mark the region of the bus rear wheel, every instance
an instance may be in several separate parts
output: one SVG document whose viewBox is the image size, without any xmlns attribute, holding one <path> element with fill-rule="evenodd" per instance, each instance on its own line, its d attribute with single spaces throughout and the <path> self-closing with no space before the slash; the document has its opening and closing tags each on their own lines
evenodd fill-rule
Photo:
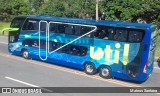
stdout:
<svg viewBox="0 0 160 96">
<path fill-rule="evenodd" d="M 97 71 L 95 65 L 93 63 L 89 62 L 87 62 L 84 66 L 84 70 L 86 74 L 91 75 L 97 74 L 96 73 Z"/>
<path fill-rule="evenodd" d="M 101 68 L 100 66 L 99 72 L 99 76 L 106 79 L 110 79 L 112 76 L 111 75 L 111 71 L 110 67 L 106 66 L 102 66 Z"/>
<path fill-rule="evenodd" d="M 29 59 L 29 53 L 26 49 L 22 51 L 22 57 L 26 59 Z"/>
</svg>

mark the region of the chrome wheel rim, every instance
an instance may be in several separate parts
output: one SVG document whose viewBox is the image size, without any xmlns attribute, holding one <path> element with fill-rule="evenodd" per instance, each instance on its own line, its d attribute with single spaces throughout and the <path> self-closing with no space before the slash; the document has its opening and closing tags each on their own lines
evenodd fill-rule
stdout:
<svg viewBox="0 0 160 96">
<path fill-rule="evenodd" d="M 103 68 L 102 71 L 102 76 L 106 76 L 105 77 L 109 75 L 109 70 L 105 68 Z"/>
<path fill-rule="evenodd" d="M 28 52 L 26 50 L 24 53 L 23 51 L 23 55 L 26 59 L 28 56 Z"/>
<path fill-rule="evenodd" d="M 93 66 L 92 65 L 88 65 L 86 66 L 86 70 L 88 73 L 92 73 L 93 71 Z"/>
</svg>

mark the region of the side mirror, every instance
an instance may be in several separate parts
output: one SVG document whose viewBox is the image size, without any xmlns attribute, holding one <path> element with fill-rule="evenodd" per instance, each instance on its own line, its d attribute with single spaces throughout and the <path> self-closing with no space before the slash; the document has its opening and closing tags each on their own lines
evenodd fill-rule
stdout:
<svg viewBox="0 0 160 96">
<path fill-rule="evenodd" d="M 20 29 L 18 28 L 5 28 L 1 30 L 3 31 L 1 32 L 8 31 L 18 31 Z"/>
</svg>

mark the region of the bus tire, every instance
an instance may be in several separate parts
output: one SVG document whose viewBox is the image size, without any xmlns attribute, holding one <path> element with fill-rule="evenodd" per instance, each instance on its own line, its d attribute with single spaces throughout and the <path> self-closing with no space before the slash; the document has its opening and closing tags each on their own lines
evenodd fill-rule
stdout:
<svg viewBox="0 0 160 96">
<path fill-rule="evenodd" d="M 97 70 L 95 66 L 92 62 L 86 62 L 84 66 L 84 70 L 86 74 L 91 75 L 92 75 L 96 74 Z"/>
<path fill-rule="evenodd" d="M 24 49 L 23 49 L 21 53 L 23 58 L 28 59 L 29 59 L 29 54 L 28 50 Z"/>
<path fill-rule="evenodd" d="M 111 70 L 109 66 L 101 66 L 99 69 L 99 76 L 106 79 L 110 79 L 112 77 L 111 72 Z"/>
</svg>

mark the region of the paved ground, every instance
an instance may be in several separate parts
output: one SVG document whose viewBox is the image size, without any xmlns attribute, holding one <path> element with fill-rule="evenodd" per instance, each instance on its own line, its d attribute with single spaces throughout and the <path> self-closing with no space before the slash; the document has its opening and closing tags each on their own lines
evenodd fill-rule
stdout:
<svg viewBox="0 0 160 96">
<path fill-rule="evenodd" d="M 111 79 L 106 80 L 101 78 L 97 75 L 91 76 L 87 75 L 81 71 L 76 70 L 55 65 L 42 62 L 33 60 L 26 60 L 20 57 L 16 56 L 10 55 L 7 50 L 7 38 L 5 37 L 0 36 L 0 87 L 36 87 L 34 86 L 43 87 L 160 87 L 160 67 L 159 69 L 156 63 L 155 64 L 154 70 L 153 72 L 149 79 L 143 83 L 139 84 L 132 83 L 130 82 L 126 82 L 121 80 Z M 73 95 L 80 96 L 101 96 L 108 95 L 113 96 L 117 95 L 118 94 L 111 93 L 76 93 L 59 93 L 53 94 L 49 93 L 51 94 L 39 94 L 39 96 L 43 95 L 46 96 L 54 95 L 63 96 L 75 96 Z M 118 95 L 125 96 L 140 96 L 154 96 L 159 94 L 149 94 L 151 93 L 143 94 L 124 93 L 119 94 L 119 92 Z M 32 96 L 37 96 L 37 94 L 32 94 Z M 6 94 L 0 94 L 0 96 L 2 95 L 6 96 Z M 19 94 L 12 94 L 12 95 L 16 96 Z M 24 94 L 22 95 L 26 95 L 28 94 Z"/>
</svg>

